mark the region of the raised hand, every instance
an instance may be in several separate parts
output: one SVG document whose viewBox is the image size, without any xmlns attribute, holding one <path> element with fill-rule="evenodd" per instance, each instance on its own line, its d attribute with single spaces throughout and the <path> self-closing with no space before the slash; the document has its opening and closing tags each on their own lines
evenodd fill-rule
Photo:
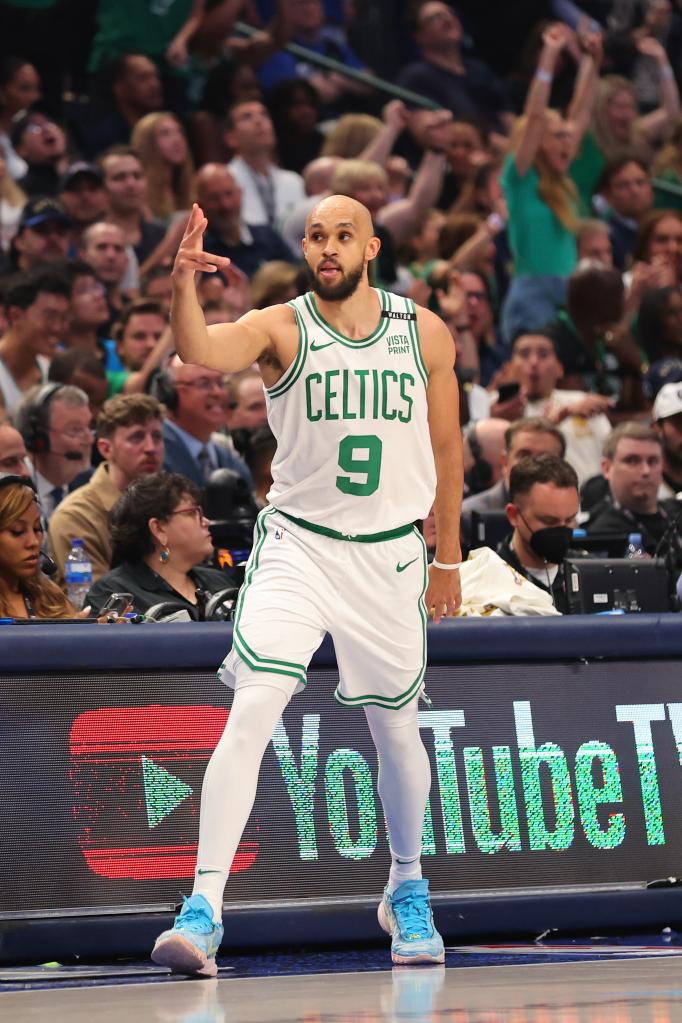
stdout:
<svg viewBox="0 0 682 1023">
<path fill-rule="evenodd" d="M 397 99 L 391 101 L 385 105 L 382 111 L 382 118 L 386 126 L 398 131 L 402 131 L 408 124 L 410 115 L 408 109 L 402 101 Z"/>
<path fill-rule="evenodd" d="M 560 22 L 551 24 L 543 31 L 542 40 L 545 47 L 558 53 L 567 45 L 573 34 L 570 28 L 566 25 Z"/>
<path fill-rule="evenodd" d="M 650 57 L 656 60 L 660 63 L 667 63 L 668 58 L 665 49 L 659 41 L 650 36 L 645 36 L 637 41 L 637 50 L 642 54 Z"/>
<path fill-rule="evenodd" d="M 180 283 L 189 280 L 193 280 L 194 272 L 215 272 L 219 270 L 226 271 L 231 264 L 228 258 L 204 252 L 203 247 L 203 235 L 207 226 L 207 221 L 200 207 L 195 203 L 193 207 L 175 259 L 172 274 L 173 282 Z"/>
</svg>

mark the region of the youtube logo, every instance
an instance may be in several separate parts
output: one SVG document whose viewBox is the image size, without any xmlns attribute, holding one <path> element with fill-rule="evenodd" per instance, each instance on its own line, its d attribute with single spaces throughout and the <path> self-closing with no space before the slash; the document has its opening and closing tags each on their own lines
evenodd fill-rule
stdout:
<svg viewBox="0 0 682 1023">
<path fill-rule="evenodd" d="M 70 777 L 74 792 L 73 814 L 78 826 L 78 845 L 89 869 L 97 876 L 113 879 L 157 880 L 192 877 L 196 860 L 201 786 L 206 765 L 225 727 L 229 711 L 224 707 L 182 705 L 178 706 L 149 705 L 134 707 L 103 707 L 80 714 L 74 721 L 69 735 Z M 258 856 L 257 824 L 250 823 L 231 866 L 233 873 L 250 869 Z"/>
</svg>

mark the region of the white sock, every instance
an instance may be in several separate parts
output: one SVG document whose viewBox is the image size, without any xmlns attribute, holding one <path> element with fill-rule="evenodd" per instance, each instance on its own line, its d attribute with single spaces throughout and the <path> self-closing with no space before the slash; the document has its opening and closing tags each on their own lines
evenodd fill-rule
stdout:
<svg viewBox="0 0 682 1023">
<path fill-rule="evenodd" d="M 289 700 L 289 694 L 267 684 L 268 675 L 259 675 L 258 684 L 236 689 L 225 730 L 208 764 L 202 789 L 198 854 L 193 893 L 203 895 L 211 906 L 215 923 L 221 920 L 224 887 L 236 852 L 254 803 L 261 760 L 279 719 Z"/>
<path fill-rule="evenodd" d="M 391 855 L 391 864 L 388 882 L 388 889 L 391 895 L 404 881 L 419 880 L 422 878 L 421 860 L 420 854 L 410 859 L 405 859 L 392 852 Z"/>
<path fill-rule="evenodd" d="M 368 705 L 365 710 L 369 728 L 379 757 L 378 789 L 387 823 L 392 853 L 392 861 L 388 884 L 391 894 L 404 880 L 418 880 L 422 877 L 420 860 L 423 820 L 431 783 L 430 764 L 419 732 L 417 699 L 400 709 L 392 710 Z"/>
</svg>

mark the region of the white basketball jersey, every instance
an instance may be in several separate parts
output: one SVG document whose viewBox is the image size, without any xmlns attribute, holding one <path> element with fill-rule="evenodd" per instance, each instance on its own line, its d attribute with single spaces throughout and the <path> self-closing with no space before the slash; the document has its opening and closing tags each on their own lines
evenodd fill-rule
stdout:
<svg viewBox="0 0 682 1023">
<path fill-rule="evenodd" d="M 420 350 L 414 302 L 375 288 L 383 309 L 376 330 L 364 340 L 349 340 L 322 318 L 311 292 L 289 303 L 295 312 L 299 330 L 299 349 L 294 361 L 277 383 L 266 391 L 269 423 L 278 443 L 272 466 L 273 484 L 267 498 L 273 506 L 288 515 L 349 537 L 387 532 L 427 516 L 434 501 L 436 477 L 427 417 L 427 374 Z"/>
</svg>

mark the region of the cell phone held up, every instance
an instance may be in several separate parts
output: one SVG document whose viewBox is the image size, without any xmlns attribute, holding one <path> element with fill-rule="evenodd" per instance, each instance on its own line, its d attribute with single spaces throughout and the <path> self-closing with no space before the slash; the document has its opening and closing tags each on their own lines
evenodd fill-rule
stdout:
<svg viewBox="0 0 682 1023">
<path fill-rule="evenodd" d="M 111 620 L 123 616 L 133 603 L 133 595 L 130 593 L 112 593 L 99 611 L 97 617 L 105 617 Z"/>
<path fill-rule="evenodd" d="M 501 384 L 498 390 L 498 402 L 503 403 L 508 401 L 517 396 L 520 390 L 520 383 L 513 381 Z"/>
</svg>

